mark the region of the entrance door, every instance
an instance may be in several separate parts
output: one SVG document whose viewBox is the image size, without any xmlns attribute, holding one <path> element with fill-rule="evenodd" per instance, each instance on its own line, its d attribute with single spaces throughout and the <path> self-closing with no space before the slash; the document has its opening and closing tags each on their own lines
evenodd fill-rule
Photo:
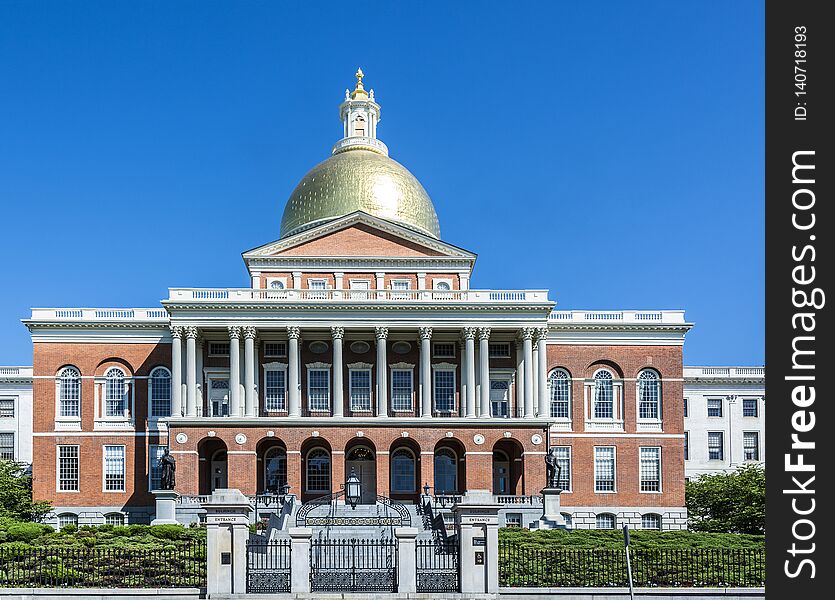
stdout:
<svg viewBox="0 0 835 600">
<path fill-rule="evenodd" d="M 225 450 L 220 450 L 213 455 L 211 462 L 211 490 L 220 489 L 224 489 L 228 487 L 227 480 L 227 455 Z"/>
<path fill-rule="evenodd" d="M 210 385 L 210 394 L 209 396 L 211 412 L 211 416 L 229 416 L 229 381 L 226 379 L 211 379 L 209 383 Z"/>
<path fill-rule="evenodd" d="M 493 493 L 499 495 L 506 495 L 510 494 L 509 489 L 510 463 L 508 457 L 502 452 L 497 451 L 493 453 Z"/>
<path fill-rule="evenodd" d="M 352 469 L 359 478 L 361 483 L 361 496 L 358 504 L 376 504 L 376 463 L 373 451 L 366 447 L 361 446 L 353 449 L 346 455 L 345 472 L 346 481 L 352 470 Z"/>
<path fill-rule="evenodd" d="M 490 388 L 491 413 L 493 417 L 500 417 L 505 418 L 509 416 L 509 381 L 505 379 L 495 380 L 490 379 Z"/>
</svg>

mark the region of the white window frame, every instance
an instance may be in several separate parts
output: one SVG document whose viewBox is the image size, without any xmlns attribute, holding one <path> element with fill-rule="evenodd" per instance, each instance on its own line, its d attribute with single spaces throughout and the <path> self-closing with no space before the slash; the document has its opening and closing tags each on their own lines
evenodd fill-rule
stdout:
<svg viewBox="0 0 835 600">
<path fill-rule="evenodd" d="M 78 526 L 78 515 L 75 513 L 61 513 L 56 516 L 58 529 L 59 531 L 68 525 L 73 525 Z M 68 520 L 71 522 L 66 522 Z"/>
<path fill-rule="evenodd" d="M 721 397 L 708 397 L 705 401 L 706 414 L 707 418 L 714 419 L 724 418 L 725 409 L 724 402 Z M 710 402 L 719 402 L 719 415 L 710 415 Z"/>
<path fill-rule="evenodd" d="M 609 445 L 610 446 L 594 446 L 593 455 L 593 465 L 594 485 L 593 489 L 595 494 L 614 494 L 618 492 L 617 477 L 617 447 Z M 597 454 L 599 449 L 612 449 L 612 463 L 613 467 L 612 471 L 613 475 L 613 490 L 598 490 L 597 487 L 598 480 L 597 461 Z"/>
<path fill-rule="evenodd" d="M 455 415 L 459 409 L 456 399 L 457 385 L 457 365 L 446 363 L 437 363 L 432 365 L 432 405 L 433 413 L 444 415 Z M 452 372 L 452 408 L 449 410 L 439 410 L 437 404 L 437 395 L 438 387 L 436 384 L 436 374 L 439 372 Z"/>
<path fill-rule="evenodd" d="M 10 431 L 0 430 L 0 437 L 5 436 L 10 436 L 11 442 L 11 455 L 5 457 L 0 454 L 0 459 L 15 461 L 17 454 L 17 439 L 16 435 L 14 431 Z"/>
<path fill-rule="evenodd" d="M 748 419 L 752 419 L 760 417 L 759 398 L 757 397 L 741 397 L 742 410 L 742 414 L 743 418 Z M 745 415 L 745 402 L 753 402 L 755 414 L 751 415 Z"/>
<path fill-rule="evenodd" d="M 55 378 L 55 415 L 56 429 L 60 428 L 67 429 L 81 429 L 81 417 L 83 409 L 83 378 L 81 374 L 81 370 L 73 365 L 65 365 L 57 371 Z M 61 416 L 61 389 L 62 375 L 66 369 L 73 369 L 78 375 L 78 416 Z"/>
<path fill-rule="evenodd" d="M 725 431 L 708 431 L 706 436 L 707 448 L 707 461 L 725 461 Z M 711 434 L 718 434 L 721 443 L 719 447 L 721 454 L 719 458 L 711 458 L 710 453 L 711 447 L 710 442 Z"/>
<path fill-rule="evenodd" d="M 0 407 L 4 403 L 10 403 L 11 407 L 11 414 L 4 415 L 0 411 L 0 418 L 5 418 L 12 419 L 16 417 L 17 411 L 17 396 L 4 396 L 0 398 Z"/>
<path fill-rule="evenodd" d="M 409 412 L 415 410 L 414 401 L 414 369 L 415 365 L 407 363 L 398 363 L 390 365 L 390 382 L 389 397 L 391 405 L 391 410 L 399 412 Z M 394 404 L 394 372 L 405 372 L 409 373 L 409 404 L 408 408 L 397 408 Z"/>
<path fill-rule="evenodd" d="M 657 513 L 645 513 L 641 515 L 641 529 L 644 530 L 657 531 L 661 531 L 663 523 L 663 518 L 661 514 Z M 644 519 L 650 517 L 657 518 L 657 527 L 646 527 L 645 524 Z"/>
<path fill-rule="evenodd" d="M 743 461 L 747 463 L 757 463 L 761 461 L 760 435 L 760 431 L 743 431 Z M 747 448 L 745 444 L 746 436 L 753 435 L 756 442 L 755 448 L 756 454 L 756 458 L 750 459 L 746 458 L 746 454 Z"/>
<path fill-rule="evenodd" d="M 104 523 L 116 526 L 122 526 L 126 524 L 125 514 L 120 512 L 111 512 L 104 515 Z M 118 525 L 112 523 L 108 523 L 108 519 L 112 519 L 114 517 L 119 517 L 121 521 Z"/>
<path fill-rule="evenodd" d="M 263 403 L 265 412 L 288 412 L 288 364 L 280 362 L 271 362 L 262 364 L 263 378 L 263 388 L 264 392 Z M 284 383 L 283 392 L 283 408 L 274 409 L 270 408 L 268 396 L 269 388 L 267 381 L 268 372 L 283 372 Z"/>
<path fill-rule="evenodd" d="M 123 444 L 104 444 L 102 447 L 102 493 L 125 493 L 127 489 L 127 461 L 126 446 Z M 107 448 L 121 448 L 122 472 L 122 489 L 115 490 L 115 489 L 107 490 Z"/>
<path fill-rule="evenodd" d="M 155 460 L 155 452 L 154 448 L 159 450 L 161 456 L 161 449 L 168 447 L 163 444 L 149 444 L 148 449 L 149 464 L 148 467 L 148 490 L 151 491 L 159 488 L 155 488 L 153 482 L 153 461 Z M 156 458 L 158 464 L 159 457 Z M 161 471 L 160 473 L 160 480 L 161 478 Z"/>
<path fill-rule="evenodd" d="M 639 371 L 635 383 L 636 403 L 635 407 L 636 411 L 637 429 L 639 432 L 644 431 L 662 431 L 663 416 L 662 412 L 663 402 L 663 392 L 662 379 L 660 374 L 657 370 L 650 368 L 646 368 Z M 655 377 L 655 384 L 657 387 L 657 396 L 656 405 L 657 417 L 640 417 L 641 405 L 641 391 L 642 383 L 641 376 L 645 373 L 652 373 Z"/>
<path fill-rule="evenodd" d="M 417 480 L 419 474 L 418 470 L 417 457 L 412 449 L 404 446 L 400 446 L 391 452 L 391 468 L 392 466 L 391 475 L 391 492 L 396 493 L 407 494 L 416 492 Z M 394 458 L 395 454 L 400 452 L 404 451 L 411 455 L 413 467 L 413 480 L 411 489 L 395 489 L 394 484 L 395 481 L 393 465 L 394 467 Z"/>
<path fill-rule="evenodd" d="M 309 449 L 305 455 L 304 472 L 305 491 L 308 493 L 321 493 L 326 494 L 333 489 L 334 463 L 333 452 L 322 446 L 316 446 Z M 309 462 L 311 454 L 319 450 L 323 451 L 329 456 L 329 473 L 328 477 L 330 488 L 312 489 L 310 487 L 309 474 Z"/>
<path fill-rule="evenodd" d="M 349 400 L 349 410 L 352 412 L 366 412 L 370 413 L 374 410 L 375 400 L 375 396 L 374 391 L 375 383 L 372 372 L 372 365 L 367 363 L 353 363 L 348 366 Z M 368 407 L 357 407 L 354 403 L 354 390 L 355 388 L 353 378 L 354 373 L 359 373 L 364 372 L 368 374 Z"/>
<path fill-rule="evenodd" d="M 616 530 L 617 528 L 617 514 L 610 512 L 604 512 L 595 514 L 595 530 L 607 531 Z M 612 527 L 608 527 L 602 528 L 598 526 L 599 521 L 597 520 L 605 516 L 612 516 Z"/>
<path fill-rule="evenodd" d="M 546 384 L 548 391 L 548 418 L 557 423 L 567 424 L 570 426 L 572 419 L 572 412 L 573 408 L 572 397 L 572 378 L 568 370 L 562 367 L 558 367 L 553 369 L 549 372 Z M 551 416 L 554 404 L 553 399 L 553 393 L 552 378 L 555 378 L 558 373 L 564 374 L 567 382 L 568 389 L 567 408 L 567 416 L 563 417 Z"/>
<path fill-rule="evenodd" d="M 554 448 L 563 449 L 567 449 L 568 461 L 568 488 L 562 490 L 562 493 L 573 493 L 573 446 L 560 446 L 553 446 Z"/>
<path fill-rule="evenodd" d="M 225 381 L 227 384 L 227 393 L 226 404 L 228 412 L 227 417 L 236 416 L 232 414 L 231 399 L 231 379 L 229 370 L 223 369 L 219 369 L 205 373 L 206 383 L 205 395 L 206 407 L 206 411 L 210 417 L 218 417 L 225 418 L 222 412 L 223 403 L 220 404 L 221 407 L 220 414 L 215 414 L 212 397 L 213 381 Z"/>
<path fill-rule="evenodd" d="M 661 446 L 640 446 L 638 454 L 638 463 L 639 483 L 638 488 L 640 493 L 647 494 L 661 494 L 663 491 L 663 473 L 662 450 Z M 658 490 L 642 490 L 643 485 L 642 456 L 644 450 L 657 450 Z"/>
<path fill-rule="evenodd" d="M 433 291 L 439 292 L 443 294 L 450 294 L 454 292 L 454 282 L 452 278 L 433 278 L 432 283 L 432 287 Z M 449 287 L 449 289 L 440 289 L 438 284 L 447 284 Z"/>
<path fill-rule="evenodd" d="M 287 292 L 287 277 L 267 277 L 265 283 L 265 289 L 272 292 L 276 293 Z M 273 283 L 278 283 L 283 287 L 279 287 L 273 288 L 272 286 Z"/>
<path fill-rule="evenodd" d="M 171 406 L 173 393 L 171 372 L 165 365 L 152 368 L 147 379 L 147 414 L 149 422 L 154 422 L 161 418 L 166 418 L 171 416 Z M 169 404 L 169 410 L 167 415 L 153 415 L 153 391 L 154 373 L 161 370 L 164 371 L 168 374 L 169 388 L 169 396 L 168 400 Z"/>
<path fill-rule="evenodd" d="M 305 392 L 308 412 L 331 412 L 333 390 L 332 381 L 331 364 L 327 363 L 310 363 L 306 365 L 306 380 L 307 384 Z M 311 390 L 311 375 L 313 371 L 327 371 L 327 377 L 328 391 L 326 401 L 326 406 L 322 408 L 313 408 L 311 404 L 310 392 Z"/>
<path fill-rule="evenodd" d="M 80 493 L 80 482 L 81 462 L 80 445 L 76 444 L 58 444 L 55 446 L 56 450 L 56 493 Z M 76 489 L 61 489 L 61 471 L 60 467 L 61 459 L 61 448 L 65 447 L 74 447 L 76 450 L 75 460 L 77 461 L 77 466 Z"/>
<path fill-rule="evenodd" d="M 95 426 L 121 426 L 128 427 L 132 425 L 134 410 L 135 392 L 134 377 L 128 374 L 124 367 L 112 365 L 106 368 L 103 375 L 94 379 L 95 394 L 94 401 L 96 412 Z M 106 415 L 108 375 L 113 369 L 122 372 L 124 389 L 123 394 L 123 415 Z"/>
<path fill-rule="evenodd" d="M 596 370 L 589 379 L 584 382 L 584 395 L 585 429 L 589 431 L 624 431 L 623 404 L 623 380 L 618 378 L 615 372 L 610 368 L 605 367 Z M 596 388 L 597 374 L 606 371 L 612 376 L 612 418 L 601 418 L 595 417 Z"/>
</svg>

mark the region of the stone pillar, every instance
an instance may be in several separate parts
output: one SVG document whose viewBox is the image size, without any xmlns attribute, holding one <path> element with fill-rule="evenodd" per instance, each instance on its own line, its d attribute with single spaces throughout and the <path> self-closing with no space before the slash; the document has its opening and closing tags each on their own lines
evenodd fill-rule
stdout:
<svg viewBox="0 0 835 600">
<path fill-rule="evenodd" d="M 249 536 L 249 514 L 252 510 L 247 498 L 238 489 L 216 489 L 208 500 L 201 505 L 206 511 L 207 549 L 207 596 L 212 597 L 224 594 L 244 594 L 246 590 L 246 543 Z"/>
<path fill-rule="evenodd" d="M 244 376 L 245 398 L 245 417 L 256 417 L 258 414 L 258 404 L 256 396 L 255 377 L 255 352 L 254 345 L 256 334 L 256 328 L 252 326 L 243 326 L 244 344 L 244 359 L 245 363 Z"/>
<path fill-rule="evenodd" d="M 310 545 L 312 534 L 312 529 L 307 527 L 290 527 L 288 531 L 291 541 L 291 592 L 294 594 L 310 594 Z"/>
<path fill-rule="evenodd" d="M 175 417 L 179 417 L 183 415 L 182 392 L 182 342 L 183 328 L 179 326 L 171 326 L 172 341 L 171 360 L 171 415 Z"/>
<path fill-rule="evenodd" d="M 287 326 L 288 338 L 288 416 L 293 417 L 299 417 L 301 412 L 299 375 L 299 346 L 300 328 L 296 326 Z"/>
<path fill-rule="evenodd" d="M 540 529 L 566 528 L 566 521 L 560 510 L 560 496 L 562 489 L 547 487 L 541 490 L 543 497 L 543 514 L 538 523 L 539 530 Z"/>
<path fill-rule="evenodd" d="M 480 407 L 479 416 L 483 418 L 487 418 L 491 416 L 490 390 L 489 347 L 489 340 L 491 328 L 483 327 L 478 329 L 479 343 L 479 353 L 480 367 L 479 371 L 480 377 Z"/>
<path fill-rule="evenodd" d="M 525 418 L 534 418 L 533 377 L 533 353 L 532 344 L 533 328 L 525 328 L 521 329 L 524 361 L 524 382 L 523 386 L 524 394 L 524 414 Z"/>
<path fill-rule="evenodd" d="M 229 382 L 230 404 L 230 415 L 234 417 L 238 417 L 242 416 L 240 390 L 240 342 L 241 328 L 237 326 L 229 326 L 228 328 L 230 347 L 230 375 Z"/>
<path fill-rule="evenodd" d="M 432 395 L 431 350 L 431 342 L 432 328 L 428 327 L 419 327 L 420 347 L 420 383 L 421 417 L 431 418 L 432 414 Z"/>
<path fill-rule="evenodd" d="M 375 287 L 377 291 L 376 297 L 381 299 L 385 297 L 385 286 L 384 282 L 385 278 L 385 273 L 381 272 L 377 272 L 375 275 Z"/>
<path fill-rule="evenodd" d="M 176 501 L 180 494 L 173 490 L 153 490 L 152 492 L 155 498 L 156 509 L 155 512 L 155 518 L 151 521 L 151 525 L 166 524 L 178 524 L 176 517 Z"/>
<path fill-rule="evenodd" d="M 376 327 L 375 330 L 376 341 L 377 375 L 376 395 L 377 399 L 377 416 L 381 418 L 388 417 L 387 384 L 387 359 L 386 342 L 388 334 L 388 328 L 384 327 Z"/>
<path fill-rule="evenodd" d="M 474 340 L 477 330 L 473 327 L 466 327 L 463 329 L 464 347 L 465 382 L 466 405 L 465 416 L 469 418 L 476 417 L 475 379 Z"/>
<path fill-rule="evenodd" d="M 197 327 L 185 327 L 186 339 L 186 383 L 187 387 L 186 408 L 186 416 L 194 418 L 197 414 L 197 393 L 196 370 L 196 341 L 198 334 Z"/>
<path fill-rule="evenodd" d="M 452 510 L 459 528 L 460 593 L 465 594 L 498 594 L 498 513 L 501 506 L 493 501 L 492 493 L 487 490 L 470 490 L 465 495 L 461 503 L 455 505 Z"/>
<path fill-rule="evenodd" d="M 417 573 L 416 550 L 416 538 L 419 530 L 415 527 L 399 527 L 394 529 L 394 534 L 398 544 L 398 563 L 397 567 L 398 577 L 398 594 L 411 593 L 416 593 L 416 577 Z"/>
<path fill-rule="evenodd" d="M 292 283 L 293 289 L 301 289 L 302 281 L 301 282 L 302 272 L 298 271 L 294 271 L 296 272 L 292 272 Z"/>
<path fill-rule="evenodd" d="M 333 379 L 332 402 L 332 416 L 337 417 L 343 417 L 344 402 L 343 397 L 344 393 L 343 372 L 343 348 L 344 328 L 339 326 L 333 326 L 331 329 L 333 345 Z"/>
<path fill-rule="evenodd" d="M 547 380 L 548 380 L 547 365 L 547 348 L 546 341 L 548 332 L 547 328 L 539 328 L 536 332 L 538 350 L 537 393 L 538 414 L 539 418 L 546 418 L 550 417 L 550 411 Z"/>
</svg>

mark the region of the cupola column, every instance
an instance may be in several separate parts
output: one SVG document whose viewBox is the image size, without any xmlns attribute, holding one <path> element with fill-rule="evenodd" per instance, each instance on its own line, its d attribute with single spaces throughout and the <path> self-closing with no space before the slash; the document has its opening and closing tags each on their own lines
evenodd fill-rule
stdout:
<svg viewBox="0 0 835 600">
<path fill-rule="evenodd" d="M 299 373 L 299 346 L 300 328 L 296 326 L 287 326 L 288 338 L 288 401 L 288 416 L 292 417 L 296 417 L 300 416 L 300 396 Z"/>
<path fill-rule="evenodd" d="M 489 340 L 491 329 L 486 327 L 478 328 L 479 344 L 479 355 L 480 367 L 479 371 L 480 377 L 480 407 L 479 416 L 485 418 L 491 417 L 490 394 L 490 380 L 489 357 Z"/>
<path fill-rule="evenodd" d="M 427 418 L 432 417 L 431 366 L 431 344 L 432 328 L 428 327 L 419 327 L 420 347 L 420 388 L 421 410 L 421 416 Z"/>
<path fill-rule="evenodd" d="M 388 417 L 387 370 L 387 351 L 386 347 L 388 332 L 388 327 L 375 327 L 377 367 L 377 376 L 376 380 L 377 388 L 377 416 L 380 418 Z"/>
<path fill-rule="evenodd" d="M 229 352 L 230 362 L 229 392 L 230 396 L 230 415 L 234 417 L 240 417 L 242 413 L 241 408 L 240 381 L 240 346 L 241 328 L 238 326 L 229 326 L 228 329 L 230 348 Z"/>
<path fill-rule="evenodd" d="M 333 373 L 332 416 L 337 417 L 342 417 L 344 404 L 343 395 L 344 391 L 343 376 L 343 346 L 344 328 L 339 326 L 333 326 L 331 329 L 333 345 Z"/>
</svg>

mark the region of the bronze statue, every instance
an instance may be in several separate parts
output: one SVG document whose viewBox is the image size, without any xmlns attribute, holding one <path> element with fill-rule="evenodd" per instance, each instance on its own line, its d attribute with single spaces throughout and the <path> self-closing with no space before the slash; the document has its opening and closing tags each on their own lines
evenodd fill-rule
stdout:
<svg viewBox="0 0 835 600">
<path fill-rule="evenodd" d="M 169 451 L 168 447 L 163 448 L 163 454 L 159 460 L 159 465 L 161 472 L 161 481 L 160 488 L 163 490 L 173 490 L 175 486 L 175 479 L 176 461 Z"/>
<path fill-rule="evenodd" d="M 550 448 L 545 457 L 547 472 L 547 487 L 559 489 L 559 481 L 561 473 L 561 468 L 558 462 L 557 452 L 557 448 Z"/>
</svg>

